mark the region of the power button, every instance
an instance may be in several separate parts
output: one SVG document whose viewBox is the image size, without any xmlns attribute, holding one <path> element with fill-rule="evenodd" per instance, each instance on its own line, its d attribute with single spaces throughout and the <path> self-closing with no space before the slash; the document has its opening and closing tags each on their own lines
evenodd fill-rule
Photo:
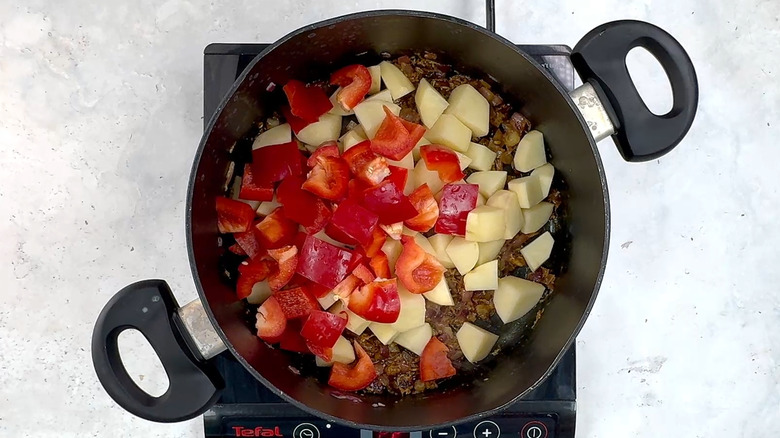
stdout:
<svg viewBox="0 0 780 438">
<path fill-rule="evenodd" d="M 521 432 L 521 438 L 547 438 L 548 434 L 548 430 L 545 424 L 540 421 L 531 421 L 526 423 Z"/>
</svg>

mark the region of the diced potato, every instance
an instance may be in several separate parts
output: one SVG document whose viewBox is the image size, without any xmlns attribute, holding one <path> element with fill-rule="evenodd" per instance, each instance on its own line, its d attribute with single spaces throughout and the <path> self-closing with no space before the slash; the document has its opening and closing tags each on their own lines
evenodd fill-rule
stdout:
<svg viewBox="0 0 780 438">
<path fill-rule="evenodd" d="M 519 250 L 532 272 L 540 267 L 550 256 L 555 241 L 549 231 L 544 233 Z"/>
<path fill-rule="evenodd" d="M 495 290 L 498 286 L 498 260 L 493 260 L 476 267 L 471 271 L 463 276 L 464 286 L 465 290 L 469 291 L 488 290 Z"/>
<path fill-rule="evenodd" d="M 429 243 L 433 249 L 437 259 L 446 269 L 456 267 L 446 252 L 446 248 L 453 239 L 453 235 L 441 234 L 437 233 L 428 238 Z"/>
<path fill-rule="evenodd" d="M 427 323 L 416 328 L 401 333 L 396 337 L 395 342 L 399 345 L 405 348 L 419 356 L 422 352 L 432 336 L 434 335 L 430 324 Z"/>
<path fill-rule="evenodd" d="M 508 189 L 516 194 L 521 208 L 529 208 L 537 204 L 542 200 L 540 182 L 538 176 L 527 176 L 509 181 L 507 185 Z"/>
<path fill-rule="evenodd" d="M 342 117 L 334 114 L 330 114 L 326 113 L 321 116 L 317 122 L 310 124 L 298 132 L 296 136 L 300 141 L 306 144 L 317 146 L 327 141 L 333 141 L 338 140 L 341 130 Z"/>
<path fill-rule="evenodd" d="M 425 298 L 434 303 L 443 306 L 450 306 L 454 305 L 454 303 L 446 278 L 442 278 L 442 280 L 430 291 L 426 292 L 422 294 Z"/>
<path fill-rule="evenodd" d="M 259 215 L 267 216 L 274 210 L 282 205 L 277 202 L 275 193 L 271 201 L 265 201 L 260 203 L 255 212 Z"/>
<path fill-rule="evenodd" d="M 511 239 L 519 232 L 524 224 L 524 216 L 518 200 L 517 196 L 514 192 L 506 190 L 497 190 L 487 201 L 486 205 L 500 208 L 504 211 L 505 221 L 504 239 Z"/>
<path fill-rule="evenodd" d="M 486 200 L 485 196 L 481 193 L 478 193 L 477 201 L 476 206 L 481 206 L 486 205 Z"/>
<path fill-rule="evenodd" d="M 443 188 L 444 184 L 439 176 L 438 172 L 429 170 L 425 164 L 424 160 L 419 160 L 416 165 L 412 173 L 417 188 L 423 184 L 427 184 L 432 193 L 438 193 Z"/>
<path fill-rule="evenodd" d="M 443 145 L 459 152 L 466 152 L 470 143 L 471 137 L 471 130 L 454 116 L 450 114 L 442 114 L 436 122 L 425 135 L 430 142 Z"/>
<path fill-rule="evenodd" d="M 467 240 L 459 236 L 454 236 L 452 240 L 448 245 L 445 250 L 455 266 L 462 275 L 470 271 L 476 264 L 479 254 L 479 247 L 477 242 Z"/>
<path fill-rule="evenodd" d="M 513 164 L 516 170 L 523 172 L 528 172 L 541 166 L 546 163 L 546 155 L 544 145 L 543 134 L 537 130 L 532 130 L 525 135 L 520 141 L 515 152 Z"/>
<path fill-rule="evenodd" d="M 424 77 L 419 84 L 415 96 L 415 102 L 423 124 L 428 128 L 432 127 L 447 107 L 450 104 L 441 95 Z"/>
<path fill-rule="evenodd" d="M 477 265 L 481 265 L 490 261 L 496 259 L 501 249 L 505 243 L 504 239 L 497 240 L 488 242 L 479 242 L 479 255 Z"/>
<path fill-rule="evenodd" d="M 547 223 L 550 218 L 553 211 L 554 205 L 548 202 L 540 202 L 540 203 L 528 209 L 522 209 L 522 214 L 524 219 L 524 223 L 521 229 L 522 233 L 527 234 L 534 233 Z"/>
<path fill-rule="evenodd" d="M 427 138 L 426 140 L 425 135 L 417 142 L 415 146 L 412 151 L 415 162 L 416 161 L 420 160 L 421 157 L 420 152 L 420 147 L 431 143 Z M 427 130 L 426 133 L 427 135 Z"/>
<path fill-rule="evenodd" d="M 262 304 L 267 298 L 271 296 L 272 292 L 269 285 L 268 281 L 261 281 L 253 284 L 252 290 L 250 294 L 246 299 L 251 304 Z"/>
<path fill-rule="evenodd" d="M 357 335 L 362 334 L 369 325 L 371 323 L 353 312 L 343 303 L 345 302 L 339 300 L 336 304 L 329 308 L 329 312 L 337 315 L 344 311 L 347 316 L 347 323 L 346 328 Z"/>
<path fill-rule="evenodd" d="M 506 229 L 505 218 L 505 212 L 501 208 L 484 205 L 485 206 L 478 206 L 468 213 L 466 225 L 466 240 L 474 242 L 483 242 L 494 241 L 503 238 Z M 476 256 L 478 259 L 478 252 Z"/>
<path fill-rule="evenodd" d="M 410 152 L 399 161 L 387 159 L 388 164 L 404 168 L 411 170 L 415 168 L 415 164 L 412 152 Z"/>
<path fill-rule="evenodd" d="M 328 310 L 330 308 L 339 300 L 335 294 L 331 291 L 324 296 L 316 299 L 324 310 Z"/>
<path fill-rule="evenodd" d="M 448 101 L 450 105 L 445 109 L 445 114 L 450 114 L 455 116 L 472 131 L 475 137 L 481 137 L 487 135 L 489 131 L 489 120 L 490 106 L 487 100 L 472 86 L 468 84 L 461 84 L 452 91 Z"/>
<path fill-rule="evenodd" d="M 419 294 L 414 294 L 405 289 L 399 281 L 398 288 L 401 309 L 397 320 L 390 325 L 392 329 L 400 333 L 420 326 L 425 323 L 425 317 L 426 307 L 425 298 Z"/>
<path fill-rule="evenodd" d="M 465 322 L 456 334 L 460 347 L 465 357 L 472 363 L 476 363 L 487 357 L 498 339 L 498 336 L 469 322 Z"/>
<path fill-rule="evenodd" d="M 238 201 L 245 203 L 251 207 L 252 209 L 256 211 L 259 207 L 261 203 L 261 201 L 250 200 L 240 199 L 239 197 Z"/>
<path fill-rule="evenodd" d="M 289 143 L 292 139 L 291 128 L 288 123 L 284 123 L 265 131 L 257 136 L 253 142 L 252 150 L 267 146 L 272 145 Z"/>
<path fill-rule="evenodd" d="M 390 323 L 388 324 L 373 322 L 369 324 L 369 329 L 377 338 L 381 342 L 385 345 L 387 345 L 393 341 L 397 337 L 399 333 L 392 328 Z"/>
<path fill-rule="evenodd" d="M 382 80 L 390 91 L 394 100 L 398 99 L 414 90 L 414 86 L 411 82 L 400 69 L 387 60 L 380 63 L 380 72 Z"/>
<path fill-rule="evenodd" d="M 355 359 L 355 353 L 351 342 L 342 336 L 340 336 L 333 347 L 332 352 L 332 362 L 326 362 L 318 356 L 315 357 L 316 365 L 320 367 L 330 367 L 335 362 L 346 364 L 352 363 Z"/>
<path fill-rule="evenodd" d="M 554 176 L 555 170 L 552 164 L 547 163 L 535 169 L 531 172 L 531 176 L 536 176 L 539 178 L 542 195 L 543 198 L 546 198 L 549 194 L 550 189 L 552 182 Z"/>
<path fill-rule="evenodd" d="M 380 70 L 381 70 L 379 65 L 377 65 L 368 67 L 369 72 L 371 76 L 371 86 L 368 93 L 370 96 L 379 92 L 381 87 L 381 75 Z"/>
<path fill-rule="evenodd" d="M 480 171 L 487 171 L 491 169 L 498 153 L 491 150 L 487 147 L 477 143 L 471 142 L 465 154 L 471 159 L 470 168 Z"/>
<path fill-rule="evenodd" d="M 518 319 L 530 311 L 537 303 L 541 298 L 545 290 L 543 285 L 523 279 L 511 276 L 503 277 L 498 280 L 498 286 L 494 293 L 493 301 L 497 314 L 505 324 Z"/>
<path fill-rule="evenodd" d="M 471 162 L 471 158 L 464 154 L 456 151 L 454 151 L 459 161 L 461 171 L 462 170 L 466 169 L 470 164 Z"/>
<path fill-rule="evenodd" d="M 471 174 L 466 180 L 469 184 L 475 184 L 479 185 L 479 191 L 484 197 L 488 198 L 494 194 L 498 190 L 503 189 L 506 184 L 507 175 L 507 171 L 479 171 Z"/>
<path fill-rule="evenodd" d="M 375 135 L 386 115 L 383 108 L 386 105 L 394 115 L 399 115 L 401 107 L 396 104 L 379 100 L 369 99 L 355 106 L 354 111 L 358 121 L 363 128 L 366 134 L 366 138 L 372 139 Z"/>
<path fill-rule="evenodd" d="M 396 262 L 402 251 L 402 244 L 397 240 L 392 239 L 388 238 L 383 245 L 381 249 L 387 257 L 389 266 L 391 272 L 395 272 L 395 266 Z"/>
<path fill-rule="evenodd" d="M 392 94 L 391 96 L 390 90 L 386 89 L 385 89 L 365 99 L 367 101 L 379 100 L 392 103 L 393 101 Z"/>
<path fill-rule="evenodd" d="M 343 152 L 349 149 L 355 145 L 368 139 L 359 132 L 356 128 L 345 133 L 339 140 L 339 144 L 341 147 L 341 151 Z"/>
<path fill-rule="evenodd" d="M 341 90 L 341 86 L 331 95 L 330 100 L 333 107 L 328 112 L 328 113 L 337 115 L 342 116 L 346 116 L 354 114 L 353 110 L 346 111 L 342 106 L 337 100 L 338 94 Z"/>
</svg>

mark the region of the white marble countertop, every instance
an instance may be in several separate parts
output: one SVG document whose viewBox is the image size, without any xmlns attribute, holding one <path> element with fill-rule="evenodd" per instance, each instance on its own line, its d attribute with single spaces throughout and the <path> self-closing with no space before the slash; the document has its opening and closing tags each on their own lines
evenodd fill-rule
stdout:
<svg viewBox="0 0 780 438">
<path fill-rule="evenodd" d="M 35 0 L 27 2 L 0 2 L 0 245 L 0 396 L 0 437 L 73 437 L 97 436 L 202 437 L 202 419 L 164 426 L 138 419 L 119 408 L 102 390 L 91 366 L 89 347 L 92 326 L 102 306 L 116 290 L 133 281 L 145 278 L 166 278 L 182 303 L 195 297 L 184 241 L 184 200 L 191 161 L 202 130 L 202 49 L 210 42 L 271 41 L 304 24 L 348 12 L 378 8 L 414 8 L 443 12 L 480 23 L 484 21 L 482 1 L 230 1 L 100 2 Z M 778 163 L 780 159 L 780 111 L 779 2 L 752 0 L 738 3 L 675 1 L 524 2 L 526 9 L 498 0 L 497 31 L 515 42 L 575 44 L 579 37 L 600 23 L 622 18 L 646 19 L 665 28 L 685 45 L 697 68 L 701 91 L 698 117 L 686 140 L 671 154 L 654 163 L 627 165 L 608 141 L 600 144 L 611 190 L 613 228 L 609 262 L 599 298 L 578 341 L 578 437 L 775 437 L 780 429 L 780 304 Z M 151 365 L 151 351 L 130 342 L 131 368 L 153 387 L 163 384 Z"/>
</svg>

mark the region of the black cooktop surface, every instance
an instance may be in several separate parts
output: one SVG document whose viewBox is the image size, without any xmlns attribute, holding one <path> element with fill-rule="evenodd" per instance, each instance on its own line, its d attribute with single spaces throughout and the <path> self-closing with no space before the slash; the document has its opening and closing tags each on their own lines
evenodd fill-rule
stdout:
<svg viewBox="0 0 780 438">
<path fill-rule="evenodd" d="M 388 438 L 452 438 L 456 437 L 479 438 L 519 437 L 524 438 L 574 438 L 576 405 L 575 348 L 571 347 L 550 376 L 536 389 L 501 413 L 478 421 L 447 428 L 403 433 L 393 432 L 375 432 L 348 428 L 314 417 L 277 397 L 258 382 L 227 351 L 214 360 L 227 385 L 216 405 L 204 414 L 205 437 L 237 437 L 348 438 L 354 437 L 365 438 L 377 437 Z M 217 44 L 208 45 L 204 52 L 204 126 L 236 79 L 253 58 L 266 48 L 267 44 Z M 553 74 L 567 90 L 574 89 L 574 71 L 569 58 L 570 48 L 560 45 L 518 45 L 521 49 L 533 57 Z"/>
</svg>

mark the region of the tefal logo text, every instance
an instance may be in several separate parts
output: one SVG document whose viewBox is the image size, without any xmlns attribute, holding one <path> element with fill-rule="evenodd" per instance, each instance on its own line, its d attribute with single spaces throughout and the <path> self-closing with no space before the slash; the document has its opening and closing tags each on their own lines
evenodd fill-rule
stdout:
<svg viewBox="0 0 780 438">
<path fill-rule="evenodd" d="M 247 428 L 240 426 L 232 427 L 236 437 L 281 437 L 285 436 L 281 433 L 280 427 L 277 426 L 273 428 L 267 428 L 260 426 L 253 428 Z"/>
</svg>

